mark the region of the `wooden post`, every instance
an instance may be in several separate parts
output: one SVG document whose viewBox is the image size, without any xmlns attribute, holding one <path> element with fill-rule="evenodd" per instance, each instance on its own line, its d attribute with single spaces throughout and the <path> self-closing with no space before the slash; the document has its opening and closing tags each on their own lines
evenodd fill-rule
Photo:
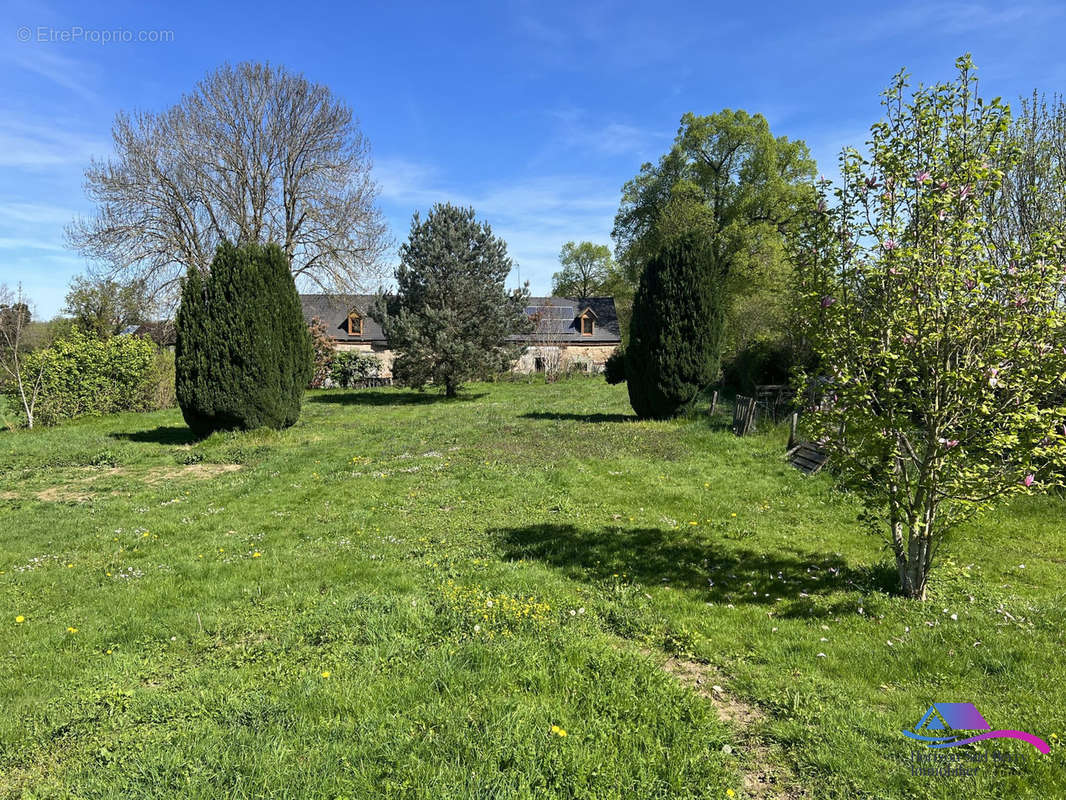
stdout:
<svg viewBox="0 0 1066 800">
<path fill-rule="evenodd" d="M 798 412 L 793 412 L 790 419 L 790 431 L 787 449 L 790 450 L 795 446 L 796 442 L 798 418 Z"/>
<path fill-rule="evenodd" d="M 710 409 L 710 414 L 713 418 L 716 412 L 719 392 L 715 390 L 712 397 Z"/>
</svg>

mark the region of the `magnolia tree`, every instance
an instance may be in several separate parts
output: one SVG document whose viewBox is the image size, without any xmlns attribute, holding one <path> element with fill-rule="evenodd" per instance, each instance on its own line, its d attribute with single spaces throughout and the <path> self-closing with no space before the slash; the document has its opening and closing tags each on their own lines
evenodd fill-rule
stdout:
<svg viewBox="0 0 1066 800">
<path fill-rule="evenodd" d="M 1066 448 L 1065 408 L 1046 402 L 1066 380 L 1065 312 L 1056 298 L 1066 278 L 1062 232 L 1049 225 L 1028 232 L 1025 242 L 992 235 L 988 209 L 997 208 L 1004 175 L 1019 155 L 1008 143 L 1009 109 L 997 99 L 986 103 L 977 96 L 972 63 L 964 56 L 955 82 L 909 90 L 905 73 L 900 73 L 884 95 L 885 119 L 873 126 L 868 156 L 849 148 L 840 155 L 841 185 L 833 190 L 823 179 L 819 204 L 798 257 L 809 341 L 823 368 L 800 381 L 810 404 L 806 425 L 825 445 L 845 480 L 866 498 L 865 520 L 887 540 L 894 554 L 903 595 L 924 599 L 933 558 L 946 532 L 962 520 L 1013 494 L 1036 491 L 1060 483 Z"/>
</svg>

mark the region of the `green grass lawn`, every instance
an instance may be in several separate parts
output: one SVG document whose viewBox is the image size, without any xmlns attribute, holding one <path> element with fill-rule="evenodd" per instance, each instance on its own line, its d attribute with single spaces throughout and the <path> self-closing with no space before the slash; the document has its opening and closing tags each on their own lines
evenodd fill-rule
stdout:
<svg viewBox="0 0 1066 800">
<path fill-rule="evenodd" d="M 474 385 L 457 401 L 397 390 L 313 393 L 290 431 L 219 435 L 194 443 L 176 411 L 89 420 L 52 429 L 0 433 L 0 797 L 597 798 L 770 797 L 853 798 L 1066 797 L 1062 736 L 1066 737 L 1063 500 L 1027 497 L 969 526 L 944 546 L 926 604 L 897 599 L 885 551 L 856 521 L 857 504 L 823 475 L 808 479 L 783 464 L 784 432 L 737 440 L 719 419 L 640 424 L 631 418 L 624 388 L 586 379 L 560 383 Z M 1027 730 L 1052 742 L 1050 756 L 1012 739 L 969 745 L 970 753 L 1011 753 L 1017 761 L 983 765 L 975 778 L 913 778 L 904 761 L 921 748 L 902 736 L 933 702 L 974 702 L 992 727 Z"/>
</svg>

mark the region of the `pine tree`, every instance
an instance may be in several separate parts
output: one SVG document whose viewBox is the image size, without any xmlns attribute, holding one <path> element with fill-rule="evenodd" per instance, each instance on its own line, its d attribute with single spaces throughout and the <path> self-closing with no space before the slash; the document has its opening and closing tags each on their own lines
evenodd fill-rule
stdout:
<svg viewBox="0 0 1066 800">
<path fill-rule="evenodd" d="M 247 244 L 238 247 L 227 242 L 219 246 L 207 276 L 192 268 L 184 281 L 181 305 L 177 314 L 176 395 L 187 424 L 196 433 L 204 436 L 216 430 L 290 427 L 298 419 L 304 389 L 310 379 L 313 366 L 311 342 L 287 259 L 278 245 Z"/>
<path fill-rule="evenodd" d="M 489 225 L 476 220 L 473 208 L 462 209 L 448 204 L 436 204 L 424 221 L 415 213 L 408 241 L 400 249 L 401 262 L 396 273 L 398 292 L 388 303 L 380 299 L 371 313 L 381 324 L 397 356 L 393 366 L 394 379 L 419 389 L 429 383 L 442 387 L 448 397 L 454 397 L 465 381 L 487 377 L 506 368 L 518 352 L 508 342 L 508 336 L 528 330 L 529 322 L 524 309 L 529 290 L 505 291 L 505 281 L 513 265 L 503 241 L 493 236 Z"/>
<path fill-rule="evenodd" d="M 667 418 L 673 416 L 703 388 L 713 381 L 719 369 L 722 320 L 721 304 L 711 280 L 702 244 L 695 235 L 688 234 L 662 249 L 644 268 L 634 301 L 629 343 L 625 351 L 625 370 L 631 405 L 641 418 Z"/>
</svg>

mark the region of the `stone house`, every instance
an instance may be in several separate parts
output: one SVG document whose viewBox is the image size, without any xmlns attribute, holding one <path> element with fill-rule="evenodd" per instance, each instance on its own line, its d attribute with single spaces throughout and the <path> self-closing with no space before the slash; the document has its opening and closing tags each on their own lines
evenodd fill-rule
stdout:
<svg viewBox="0 0 1066 800">
<path fill-rule="evenodd" d="M 525 347 L 512 367 L 516 372 L 555 371 L 570 369 L 594 372 L 602 371 L 607 358 L 621 343 L 620 329 L 613 297 L 567 298 L 553 297 L 530 297 L 525 311 L 535 323 L 532 333 L 510 337 L 511 342 Z M 390 378 L 394 354 L 380 325 L 369 316 L 368 311 L 375 297 L 369 295 L 302 294 L 300 298 L 304 317 L 309 324 L 314 317 L 322 321 L 336 351 L 359 351 L 373 354 L 381 360 L 381 377 Z"/>
</svg>

